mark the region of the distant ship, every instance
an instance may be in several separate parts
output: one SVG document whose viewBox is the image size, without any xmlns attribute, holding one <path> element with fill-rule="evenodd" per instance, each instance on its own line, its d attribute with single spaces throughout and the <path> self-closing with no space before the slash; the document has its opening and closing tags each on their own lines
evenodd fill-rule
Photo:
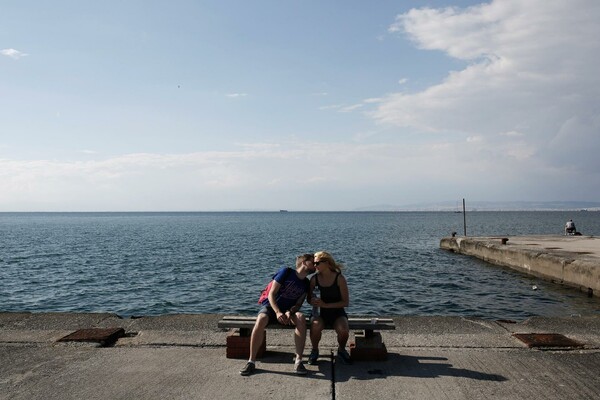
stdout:
<svg viewBox="0 0 600 400">
<path fill-rule="evenodd" d="M 280 209 L 279 212 L 288 212 L 288 210 L 282 209 Z"/>
</svg>

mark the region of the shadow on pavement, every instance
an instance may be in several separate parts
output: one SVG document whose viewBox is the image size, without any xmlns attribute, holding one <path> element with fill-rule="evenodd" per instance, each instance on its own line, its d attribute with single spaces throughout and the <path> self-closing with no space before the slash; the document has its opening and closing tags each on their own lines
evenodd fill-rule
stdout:
<svg viewBox="0 0 600 400">
<path fill-rule="evenodd" d="M 379 362 L 356 362 L 352 365 L 347 366 L 336 363 L 336 382 L 344 382 L 351 378 L 361 380 L 365 380 L 384 379 L 391 376 L 404 377 L 427 378 L 435 378 L 443 376 L 458 377 L 484 381 L 492 381 L 501 382 L 508 379 L 501 375 L 487 373 L 461 368 L 455 368 L 453 365 L 446 362 L 448 359 L 444 357 L 430 357 L 408 356 L 389 353 L 387 361 Z"/>
<path fill-rule="evenodd" d="M 257 368 L 255 374 L 268 374 L 288 376 L 294 376 L 305 379 L 314 379 L 331 380 L 331 361 L 324 357 L 320 359 L 318 365 L 308 365 L 306 357 L 304 360 L 305 367 L 309 370 L 306 376 L 297 375 L 293 372 L 295 355 L 291 352 L 287 351 L 280 351 L 268 350 L 262 358 L 258 359 Z M 241 368 L 246 361 L 241 361 L 240 368 Z"/>
</svg>

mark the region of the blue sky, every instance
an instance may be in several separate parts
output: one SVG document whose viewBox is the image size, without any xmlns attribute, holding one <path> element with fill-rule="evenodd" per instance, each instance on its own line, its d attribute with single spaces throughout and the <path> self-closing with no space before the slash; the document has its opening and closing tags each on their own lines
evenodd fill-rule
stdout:
<svg viewBox="0 0 600 400">
<path fill-rule="evenodd" d="M 69 211 L 300 210 L 349 210 L 370 205 L 469 200 L 495 201 L 598 200 L 600 193 L 600 77 L 596 70 L 600 53 L 600 3 L 594 0 L 394 1 L 111 1 L 97 2 L 63 1 L 8 1 L 0 6 L 0 211 Z"/>
</svg>

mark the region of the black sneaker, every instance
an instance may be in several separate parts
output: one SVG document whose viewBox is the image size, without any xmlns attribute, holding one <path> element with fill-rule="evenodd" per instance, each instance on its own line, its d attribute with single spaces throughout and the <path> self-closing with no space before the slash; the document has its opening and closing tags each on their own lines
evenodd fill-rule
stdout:
<svg viewBox="0 0 600 400">
<path fill-rule="evenodd" d="M 300 375 L 306 375 L 308 371 L 307 370 L 304 366 L 303 362 L 301 361 L 297 362 L 295 364 L 294 370 L 295 374 Z"/>
<path fill-rule="evenodd" d="M 310 354 L 308 358 L 308 364 L 311 365 L 316 365 L 318 361 L 319 356 L 319 352 L 318 349 L 312 349 Z"/>
<path fill-rule="evenodd" d="M 337 354 L 344 364 L 348 365 L 352 364 L 352 360 L 348 352 L 344 349 L 339 349 Z"/>
<path fill-rule="evenodd" d="M 256 366 L 255 368 L 255 363 L 250 362 L 249 361 L 241 371 L 240 369 L 240 373 L 242 376 L 246 376 L 250 375 L 255 372 Z"/>
</svg>

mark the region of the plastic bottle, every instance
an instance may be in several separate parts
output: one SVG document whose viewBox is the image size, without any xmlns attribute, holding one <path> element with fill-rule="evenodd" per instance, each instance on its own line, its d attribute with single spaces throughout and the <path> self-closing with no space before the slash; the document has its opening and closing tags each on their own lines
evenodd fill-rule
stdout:
<svg viewBox="0 0 600 400">
<path fill-rule="evenodd" d="M 312 297 L 314 299 L 320 299 L 320 291 L 319 286 L 315 286 L 313 290 Z M 316 306 L 313 306 L 312 311 L 312 317 L 315 318 L 319 317 L 320 312 L 320 308 Z"/>
</svg>

